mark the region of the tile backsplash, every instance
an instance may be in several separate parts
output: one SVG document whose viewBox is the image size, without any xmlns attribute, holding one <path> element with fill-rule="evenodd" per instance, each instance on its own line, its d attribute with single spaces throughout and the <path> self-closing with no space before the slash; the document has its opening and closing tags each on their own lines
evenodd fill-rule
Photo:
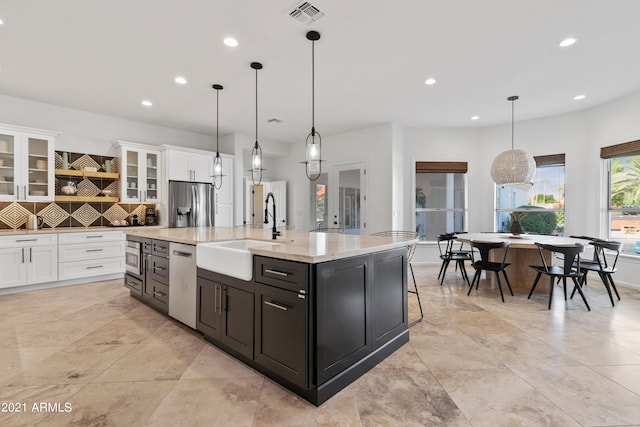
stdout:
<svg viewBox="0 0 640 427">
<path fill-rule="evenodd" d="M 138 216 L 140 222 L 144 221 L 147 208 L 155 208 L 155 204 L 96 203 L 90 202 L 55 202 L 51 203 L 41 202 L 0 202 L 0 230 L 12 230 L 24 228 L 30 214 L 35 214 L 41 216 L 44 222 L 43 229 L 82 228 L 110 225 L 113 220 L 127 220 L 130 224 L 134 214 Z"/>
</svg>

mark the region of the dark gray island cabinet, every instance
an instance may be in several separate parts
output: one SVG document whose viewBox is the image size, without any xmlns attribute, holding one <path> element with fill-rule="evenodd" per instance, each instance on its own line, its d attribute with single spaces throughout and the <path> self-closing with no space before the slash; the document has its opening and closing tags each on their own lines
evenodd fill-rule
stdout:
<svg viewBox="0 0 640 427">
<path fill-rule="evenodd" d="M 198 268 L 197 289 L 197 328 L 210 342 L 263 373 L 315 405 L 320 405 L 370 369 L 409 340 L 407 312 L 406 248 L 393 249 L 318 263 L 307 263 L 255 255 L 253 281 L 245 281 Z"/>
</svg>

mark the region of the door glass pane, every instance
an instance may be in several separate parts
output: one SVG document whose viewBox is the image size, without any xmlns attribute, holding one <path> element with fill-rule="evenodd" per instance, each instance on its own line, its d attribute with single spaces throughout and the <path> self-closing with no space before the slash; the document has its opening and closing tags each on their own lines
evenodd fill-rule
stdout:
<svg viewBox="0 0 640 427">
<path fill-rule="evenodd" d="M 338 202 L 339 206 L 338 218 L 339 226 L 344 229 L 345 234 L 360 234 L 360 208 L 361 204 L 360 200 L 361 196 L 360 169 L 352 169 L 348 170 L 342 170 L 338 172 L 339 198 Z"/>
<path fill-rule="evenodd" d="M 151 153 L 147 153 L 146 158 L 146 168 L 147 186 L 145 190 L 148 199 L 158 199 L 158 158 L 157 154 Z"/>
<path fill-rule="evenodd" d="M 28 191 L 29 196 L 43 197 L 47 195 L 48 187 L 48 170 L 49 166 L 48 157 L 48 141 L 46 140 L 34 138 L 28 138 L 28 160 L 29 164 L 28 177 Z"/>
<path fill-rule="evenodd" d="M 138 177 L 139 173 L 138 166 L 138 152 L 134 151 L 127 151 L 126 157 L 127 177 L 127 198 L 132 199 L 138 199 L 138 184 L 139 180 Z"/>
<path fill-rule="evenodd" d="M 311 217 L 311 222 L 310 227 L 311 229 L 335 227 L 336 226 L 331 225 L 328 219 L 330 203 L 329 194 L 328 177 L 327 173 L 322 173 L 318 179 L 318 180 L 310 182 L 311 187 L 310 189 L 312 194 Z"/>
<path fill-rule="evenodd" d="M 15 150 L 14 135 L 8 135 L 0 134 L 0 195 L 15 195 L 15 189 L 14 176 L 15 172 L 14 168 L 15 158 Z"/>
</svg>

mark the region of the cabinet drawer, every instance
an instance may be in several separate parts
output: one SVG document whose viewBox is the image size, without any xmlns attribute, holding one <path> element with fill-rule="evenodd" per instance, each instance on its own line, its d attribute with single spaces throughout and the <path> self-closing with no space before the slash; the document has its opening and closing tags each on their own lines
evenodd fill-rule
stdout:
<svg viewBox="0 0 640 427">
<path fill-rule="evenodd" d="M 124 262 L 124 257 L 116 257 L 114 258 L 65 262 L 59 264 L 59 280 L 64 280 L 97 276 L 103 275 L 124 273 L 125 269 Z"/>
<path fill-rule="evenodd" d="M 0 248 L 32 247 L 36 246 L 57 245 L 58 239 L 58 234 L 25 234 L 23 235 L 0 236 Z"/>
<path fill-rule="evenodd" d="M 124 254 L 124 248 L 123 241 L 113 241 L 115 242 L 93 243 L 86 243 L 81 245 L 75 244 L 59 245 L 59 261 L 62 262 L 88 260 L 109 258 L 123 256 Z"/>
<path fill-rule="evenodd" d="M 160 240 L 153 240 L 152 243 L 152 248 L 151 253 L 156 256 L 169 258 L 169 249 L 170 243 L 166 241 Z"/>
<path fill-rule="evenodd" d="M 134 293 L 140 296 L 142 295 L 143 284 L 141 280 L 127 274 L 124 279 L 124 286 L 128 288 Z"/>
<path fill-rule="evenodd" d="M 148 276 L 147 276 L 160 283 L 168 285 L 169 283 L 169 259 L 151 255 L 149 258 L 148 272 Z"/>
<path fill-rule="evenodd" d="M 59 240 L 60 244 L 77 244 L 92 243 L 107 242 L 120 241 L 124 240 L 124 234 L 120 231 L 98 231 L 94 232 L 79 232 L 59 233 Z"/>
<path fill-rule="evenodd" d="M 308 287 L 308 264 L 259 256 L 254 257 L 254 275 L 256 282 L 270 285 L 295 292 L 307 293 Z"/>
<path fill-rule="evenodd" d="M 151 295 L 154 305 L 158 306 L 161 309 L 166 313 L 168 312 L 169 294 L 169 286 L 152 280 L 151 287 Z"/>
</svg>

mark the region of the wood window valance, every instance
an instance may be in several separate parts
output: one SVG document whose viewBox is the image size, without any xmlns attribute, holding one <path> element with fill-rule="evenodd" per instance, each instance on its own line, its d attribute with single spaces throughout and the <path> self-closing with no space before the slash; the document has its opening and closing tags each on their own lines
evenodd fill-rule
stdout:
<svg viewBox="0 0 640 427">
<path fill-rule="evenodd" d="M 416 173 L 466 173 L 468 169 L 467 162 L 436 162 L 420 161 L 416 163 Z"/>
<path fill-rule="evenodd" d="M 604 159 L 609 159 L 609 158 L 625 156 L 636 155 L 640 154 L 640 140 L 632 141 L 605 147 L 602 147 L 600 151 L 600 157 Z"/>
<path fill-rule="evenodd" d="M 536 163 L 537 167 L 545 166 L 558 165 L 565 165 L 565 154 L 564 153 L 560 154 L 548 155 L 538 156 L 534 156 Z"/>
</svg>

